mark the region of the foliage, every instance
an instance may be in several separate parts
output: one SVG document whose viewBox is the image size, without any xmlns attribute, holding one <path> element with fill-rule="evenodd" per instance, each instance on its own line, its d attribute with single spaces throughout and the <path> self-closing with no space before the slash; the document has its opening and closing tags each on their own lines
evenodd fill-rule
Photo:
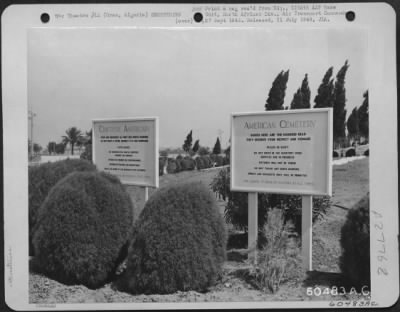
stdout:
<svg viewBox="0 0 400 312">
<path fill-rule="evenodd" d="M 301 86 L 294 95 L 290 108 L 293 109 L 301 109 L 310 108 L 310 98 L 311 94 L 308 82 L 308 76 L 306 73 Z"/>
<path fill-rule="evenodd" d="M 333 151 L 333 155 L 334 159 L 335 157 L 339 157 L 339 155 L 337 151 Z"/>
<path fill-rule="evenodd" d="M 195 158 L 196 164 L 198 170 L 202 169 L 206 169 L 211 167 L 212 166 L 212 162 L 210 156 L 208 155 L 203 155 L 205 156 L 200 156 Z"/>
<path fill-rule="evenodd" d="M 346 97 L 345 80 L 345 76 L 349 66 L 347 59 L 345 63 L 342 67 L 337 74 L 334 86 L 334 92 L 333 115 L 333 136 L 334 140 L 340 138 L 345 137 L 345 133 L 346 111 L 345 106 L 347 101 Z"/>
<path fill-rule="evenodd" d="M 166 150 L 161 150 L 160 152 L 160 156 L 163 157 L 168 157 L 168 151 Z"/>
<path fill-rule="evenodd" d="M 283 106 L 286 89 L 289 76 L 289 70 L 285 71 L 281 71 L 277 76 L 274 81 L 273 80 L 272 86 L 269 92 L 268 98 L 265 105 L 265 110 L 269 111 L 270 110 L 279 110 L 283 109 Z"/>
<path fill-rule="evenodd" d="M 92 144 L 93 131 L 91 128 L 90 130 L 85 132 L 85 136 L 84 139 L 85 137 L 84 143 L 85 145 Z"/>
<path fill-rule="evenodd" d="M 248 198 L 247 193 L 241 192 L 232 192 L 230 189 L 230 168 L 223 168 L 215 176 L 211 183 L 211 188 L 219 197 L 227 202 L 225 208 L 225 218 L 226 222 L 231 223 L 236 229 L 247 231 L 248 221 Z M 263 193 L 258 193 L 258 225 L 261 230 L 267 220 L 267 214 L 270 209 L 275 208 L 281 209 L 284 213 L 285 221 L 289 221 L 294 224 L 294 228 L 297 233 L 301 233 L 301 214 L 302 198 L 298 195 L 290 195 Z M 330 196 L 313 196 L 313 221 L 317 220 L 325 215 L 331 204 Z"/>
<path fill-rule="evenodd" d="M 219 155 L 221 152 L 221 146 L 219 138 L 217 137 L 216 143 L 215 144 L 213 148 L 212 154 Z"/>
<path fill-rule="evenodd" d="M 32 141 L 28 140 L 28 153 L 30 153 L 32 148 L 34 153 L 38 153 L 42 150 L 42 146 L 40 144 L 36 143 L 33 144 L 33 149 L 32 146 L 31 142 Z"/>
<path fill-rule="evenodd" d="M 80 156 L 81 159 L 87 160 L 91 162 L 93 162 L 92 149 L 92 144 L 89 144 L 85 145 L 84 151 Z"/>
<path fill-rule="evenodd" d="M 334 82 L 333 78 L 331 78 L 333 74 L 333 67 L 330 67 L 325 74 L 321 83 L 318 89 L 317 95 L 316 96 L 314 100 L 315 103 L 314 108 L 318 108 L 331 107 L 333 106 L 333 94 L 334 86 L 333 82 Z"/>
<path fill-rule="evenodd" d="M 33 147 L 33 151 L 36 153 L 38 153 L 42 150 L 42 146 L 39 144 L 38 143 L 34 143 Z"/>
<path fill-rule="evenodd" d="M 64 154 L 65 150 L 65 146 L 66 147 L 64 143 L 58 143 L 57 145 L 56 143 L 55 150 L 56 154 Z"/>
<path fill-rule="evenodd" d="M 201 146 L 198 151 L 198 155 L 202 156 L 209 155 L 210 153 L 210 149 L 207 147 Z"/>
<path fill-rule="evenodd" d="M 206 168 L 208 168 L 212 167 L 212 161 L 210 155 L 203 155 L 205 156 L 201 156 L 205 164 Z"/>
<path fill-rule="evenodd" d="M 351 148 L 347 150 L 345 154 L 346 157 L 351 157 L 356 156 L 356 152 L 354 148 Z"/>
<path fill-rule="evenodd" d="M 199 156 L 200 157 L 197 157 L 195 158 L 196 166 L 198 170 L 204 169 L 206 168 L 205 165 L 203 158 Z"/>
<path fill-rule="evenodd" d="M 34 166 L 28 168 L 28 184 L 29 216 L 29 237 L 30 247 L 29 254 L 33 256 L 34 252 L 32 246 L 32 239 L 37 221 L 37 217 L 38 211 L 51 189 L 63 178 L 70 173 L 76 171 L 93 171 L 96 169 L 94 165 L 85 160 L 75 159 L 68 159 L 51 163 L 46 163 Z"/>
<path fill-rule="evenodd" d="M 211 162 L 210 166 L 219 167 L 224 165 L 225 161 L 225 157 L 221 155 L 213 154 L 208 155 L 210 156 Z"/>
<path fill-rule="evenodd" d="M 182 161 L 183 157 L 179 158 L 180 154 L 175 160 L 176 167 L 176 171 L 175 172 L 177 173 L 182 171 Z"/>
<path fill-rule="evenodd" d="M 162 176 L 164 173 L 164 169 L 167 159 L 166 157 L 159 157 L 159 176 Z"/>
<path fill-rule="evenodd" d="M 293 238 L 289 238 L 288 224 L 285 223 L 283 211 L 278 209 L 273 209 L 268 212 L 267 222 L 263 231 L 266 241 L 263 247 L 257 252 L 257 264 L 252 264 L 250 271 L 250 275 L 259 289 L 266 290 L 275 293 L 284 282 L 295 279 L 300 280 L 304 279 L 305 273 L 301 266 L 302 261 L 299 248 Z"/>
<path fill-rule="evenodd" d="M 192 150 L 195 154 L 199 149 L 200 147 L 199 143 L 199 140 L 196 140 L 193 146 Z"/>
<path fill-rule="evenodd" d="M 181 160 L 181 170 L 184 171 L 190 171 L 195 169 L 196 165 L 196 164 L 195 160 L 190 157 L 185 157 L 185 158 Z"/>
<path fill-rule="evenodd" d="M 168 158 L 168 160 L 167 169 L 166 169 L 169 174 L 177 172 L 177 167 L 176 160 L 172 158 Z"/>
<path fill-rule="evenodd" d="M 134 228 L 128 253 L 127 267 L 124 284 L 128 291 L 135 294 L 140 293 L 148 294 L 153 293 L 172 293 L 178 291 L 204 291 L 215 282 L 221 272 L 223 263 L 225 259 L 226 233 L 225 226 L 214 198 L 206 186 L 198 182 L 171 185 L 160 189 L 148 200 Z"/>
<path fill-rule="evenodd" d="M 34 260 L 36 267 L 44 274 L 63 283 L 70 284 L 82 284 L 90 288 L 96 288 L 103 285 L 110 279 L 121 259 L 121 252 L 126 247 L 129 230 L 132 220 L 133 207 L 129 196 L 125 191 L 118 178 L 109 174 L 94 172 L 73 172 L 60 181 L 53 187 L 39 211 L 37 227 L 33 239 L 36 254 Z"/>
<path fill-rule="evenodd" d="M 230 144 L 225 150 L 224 153 L 227 158 L 230 158 L 231 148 Z"/>
<path fill-rule="evenodd" d="M 357 137 L 359 133 L 359 119 L 357 107 L 355 107 L 352 111 L 347 121 L 347 125 L 348 135 L 352 137 Z"/>
<path fill-rule="evenodd" d="M 215 159 L 215 166 L 218 167 L 223 166 L 224 164 L 224 159 L 226 158 L 220 155 L 217 155 Z"/>
<path fill-rule="evenodd" d="M 56 142 L 48 142 L 47 147 L 47 149 L 50 156 L 52 153 L 56 153 Z"/>
<path fill-rule="evenodd" d="M 340 266 L 343 276 L 351 286 L 355 287 L 370 286 L 370 237 L 369 214 L 369 194 L 364 197 L 348 212 L 346 220 L 341 230 L 341 236 L 340 243 L 342 247 L 342 255 L 340 258 Z"/>
<path fill-rule="evenodd" d="M 358 111 L 359 117 L 359 128 L 360 134 L 366 138 L 370 137 L 369 136 L 369 109 L 368 98 L 369 98 L 368 94 L 368 90 L 366 91 L 365 91 L 363 95 L 364 99 L 363 102 Z"/>
<path fill-rule="evenodd" d="M 70 144 L 71 146 L 71 155 L 75 154 L 74 153 L 74 146 L 82 139 L 82 135 L 81 130 L 77 129 L 77 127 L 71 127 L 66 130 L 65 134 L 67 135 L 63 136 L 63 141 L 64 145 Z"/>
<path fill-rule="evenodd" d="M 369 149 L 364 152 L 364 156 L 369 156 Z"/>
<path fill-rule="evenodd" d="M 191 148 L 192 144 L 192 129 L 187 136 L 182 147 L 185 152 L 189 152 Z"/>
</svg>

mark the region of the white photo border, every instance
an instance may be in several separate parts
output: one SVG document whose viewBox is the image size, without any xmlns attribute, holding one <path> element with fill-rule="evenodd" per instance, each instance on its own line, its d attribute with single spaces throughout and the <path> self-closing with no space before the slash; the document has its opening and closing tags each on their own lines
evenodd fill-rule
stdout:
<svg viewBox="0 0 400 312">
<path fill-rule="evenodd" d="M 132 20 L 116 21 L 112 20 L 80 21 L 55 21 L 45 26 L 40 22 L 40 15 L 44 12 L 48 12 L 52 18 L 57 12 L 74 12 L 112 9 L 117 11 L 159 8 L 163 6 L 169 10 L 177 10 L 191 15 L 195 6 L 197 8 L 205 5 L 195 4 L 56 4 L 34 5 L 11 5 L 4 10 L 2 16 L 2 61 L 3 144 L 4 226 L 5 299 L 9 307 L 16 310 L 40 310 L 44 309 L 67 310 L 144 309 L 186 309 L 213 308 L 218 309 L 241 308 L 314 308 L 329 307 L 329 301 L 289 302 L 254 302 L 238 303 L 234 302 L 194 303 L 157 303 L 57 304 L 48 307 L 29 303 L 28 207 L 28 162 L 26 146 L 28 132 L 27 51 L 27 40 L 30 28 L 67 27 L 178 27 L 166 18 L 159 18 L 148 23 L 138 24 Z M 358 18 L 350 23 L 341 16 L 331 16 L 333 22 L 311 26 L 304 24 L 296 25 L 296 29 L 311 30 L 315 28 L 364 29 L 368 30 L 368 65 L 370 114 L 370 138 L 372 154 L 370 158 L 370 207 L 373 212 L 370 217 L 371 249 L 371 290 L 372 300 L 376 301 L 379 307 L 388 307 L 393 305 L 399 298 L 398 201 L 397 109 L 396 44 L 396 13 L 390 5 L 385 3 L 334 3 L 342 11 L 353 10 Z M 382 253 L 382 245 L 385 249 L 387 261 L 377 260 Z M 271 30 L 294 27 L 287 24 L 275 27 L 267 26 Z M 220 5 L 238 6 L 242 4 L 214 4 Z M 209 27 L 229 27 L 216 24 Z M 192 29 L 181 24 L 180 29 Z M 284 7 L 291 4 L 279 4 Z"/>
</svg>

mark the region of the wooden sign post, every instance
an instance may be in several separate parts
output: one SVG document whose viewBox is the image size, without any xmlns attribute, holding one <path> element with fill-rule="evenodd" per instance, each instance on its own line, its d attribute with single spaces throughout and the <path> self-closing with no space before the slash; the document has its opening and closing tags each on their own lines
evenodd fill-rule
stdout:
<svg viewBox="0 0 400 312">
<path fill-rule="evenodd" d="M 254 192 L 249 192 L 248 195 L 248 253 L 248 258 L 255 263 L 257 262 L 257 248 L 258 226 L 258 194 Z"/>
<path fill-rule="evenodd" d="M 105 119 L 93 120 L 93 161 L 100 170 L 116 175 L 124 185 L 134 204 L 134 219 L 136 219 L 140 213 L 149 197 L 149 187 L 158 187 L 159 183 L 158 140 L 158 117 L 143 117 L 141 118 Z M 138 194 L 138 187 L 142 188 L 145 193 Z"/>
<path fill-rule="evenodd" d="M 302 250 L 303 266 L 306 270 L 311 271 L 312 269 L 312 213 L 313 207 L 312 196 L 308 195 L 302 195 L 302 231 L 301 235 L 302 239 Z"/>
<path fill-rule="evenodd" d="M 256 263 L 257 257 L 256 253 L 258 229 L 258 203 L 257 192 L 298 195 L 302 195 L 302 246 L 303 266 L 308 270 L 312 270 L 312 195 L 332 195 L 332 108 L 308 109 L 244 113 L 238 113 L 232 114 L 231 123 L 231 191 L 248 192 L 248 257 Z"/>
</svg>

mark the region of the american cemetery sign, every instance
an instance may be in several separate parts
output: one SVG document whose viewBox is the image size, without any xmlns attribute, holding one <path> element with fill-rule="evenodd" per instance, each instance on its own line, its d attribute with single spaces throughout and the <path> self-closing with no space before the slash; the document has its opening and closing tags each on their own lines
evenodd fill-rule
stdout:
<svg viewBox="0 0 400 312">
<path fill-rule="evenodd" d="M 248 239 L 249 257 L 256 261 L 256 245 L 258 234 L 258 197 L 257 192 L 292 194 L 302 195 L 302 246 L 303 264 L 306 269 L 312 270 L 312 212 L 313 206 L 312 195 L 332 195 L 332 147 L 333 141 L 332 118 L 332 108 L 322 108 L 320 109 L 308 109 L 245 113 L 234 113 L 231 117 L 231 191 L 237 191 L 248 192 Z"/>
<path fill-rule="evenodd" d="M 98 169 L 118 176 L 123 184 L 130 185 L 135 185 L 147 187 L 158 187 L 159 182 L 158 175 L 158 118 L 153 117 L 147 118 L 109 119 L 93 120 L 93 159 Z"/>
<path fill-rule="evenodd" d="M 253 113 L 247 113 L 233 114 L 231 128 L 232 133 L 231 182 L 231 189 L 235 191 L 282 193 L 291 194 L 314 195 L 331 195 L 332 123 L 332 110 L 328 109 L 307 109 Z"/>
</svg>

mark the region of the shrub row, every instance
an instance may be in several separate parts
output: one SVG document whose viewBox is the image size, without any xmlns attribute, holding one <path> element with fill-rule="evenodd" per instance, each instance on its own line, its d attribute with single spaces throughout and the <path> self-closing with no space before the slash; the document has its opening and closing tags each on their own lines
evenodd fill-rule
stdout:
<svg viewBox="0 0 400 312">
<path fill-rule="evenodd" d="M 215 282 L 221 273 L 227 239 L 225 225 L 219 211 L 214 197 L 208 188 L 199 182 L 172 185 L 159 190 L 150 197 L 135 225 L 131 227 L 133 208 L 131 200 L 117 177 L 101 172 L 95 171 L 91 166 L 88 172 L 74 170 L 55 183 L 38 209 L 32 239 L 35 250 L 33 265 L 36 270 L 60 282 L 67 284 L 82 284 L 90 288 L 96 288 L 102 286 L 114 277 L 117 267 L 128 256 L 127 267 L 122 280 L 126 290 L 133 293 L 167 293 L 190 290 L 203 291 Z M 32 180 L 40 178 L 36 174 L 42 171 L 31 172 Z M 67 161 L 60 161 L 56 166 L 66 165 Z M 74 168 L 81 168 L 77 164 L 85 161 L 79 160 Z"/>
<path fill-rule="evenodd" d="M 356 156 L 356 150 L 353 148 L 349 148 L 351 149 L 346 150 L 345 155 L 345 157 L 351 157 Z M 337 151 L 333 151 L 333 155 L 334 159 L 335 157 L 339 157 L 339 153 Z M 363 155 L 365 156 L 369 156 L 369 149 L 365 151 Z"/>
<path fill-rule="evenodd" d="M 188 156 L 183 157 L 182 155 L 178 155 L 175 159 L 171 158 L 160 160 L 160 166 L 162 163 L 162 169 L 165 165 L 165 161 L 168 161 L 166 169 L 167 173 L 177 173 L 183 171 L 190 171 L 196 169 L 200 170 L 209 168 L 214 167 L 219 167 L 228 164 L 229 162 L 228 158 L 220 155 L 210 154 L 212 155 L 205 155 L 199 156 L 195 158 Z M 161 168 L 160 173 L 161 175 Z"/>
</svg>

